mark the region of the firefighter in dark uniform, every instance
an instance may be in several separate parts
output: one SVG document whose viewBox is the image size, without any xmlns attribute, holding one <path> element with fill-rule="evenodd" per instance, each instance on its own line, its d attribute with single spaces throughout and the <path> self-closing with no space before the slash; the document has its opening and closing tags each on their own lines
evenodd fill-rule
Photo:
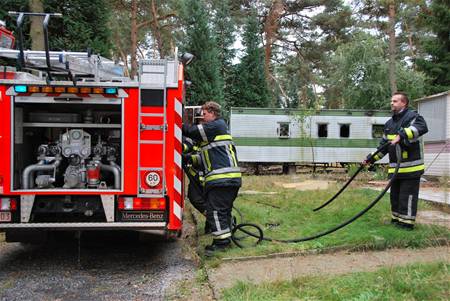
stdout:
<svg viewBox="0 0 450 301">
<path fill-rule="evenodd" d="M 205 214 L 206 210 L 206 205 L 203 196 L 203 187 L 204 179 L 202 171 L 200 170 L 201 166 L 200 156 L 199 149 L 191 139 L 183 136 L 183 160 L 187 165 L 187 171 L 190 175 L 189 180 L 188 190 L 187 197 L 196 210 L 197 209 L 200 213 Z"/>
<path fill-rule="evenodd" d="M 195 125 L 191 126 L 183 125 L 183 135 L 190 138 L 199 143 L 200 147 L 200 154 L 204 175 L 204 194 L 206 202 L 206 218 L 212 229 L 213 239 L 212 244 L 207 246 L 205 250 L 205 255 L 209 256 L 213 255 L 216 251 L 226 249 L 231 243 L 231 214 L 234 200 L 237 196 L 241 183 L 241 174 L 237 159 L 235 146 L 229 133 L 228 128 L 225 122 L 220 116 L 220 105 L 214 102 L 207 102 L 202 107 L 202 111 L 204 120 L 203 124 Z"/>
<path fill-rule="evenodd" d="M 370 161 L 368 159 L 363 163 L 372 163 L 381 159 L 384 155 L 389 154 L 389 166 L 388 173 L 390 179 L 395 170 L 397 160 L 395 149 L 395 145 L 400 143 L 401 149 L 401 161 L 397 176 L 392 184 L 390 193 L 391 209 L 392 217 L 391 222 L 396 225 L 404 229 L 409 230 L 413 230 L 416 217 L 420 182 L 420 178 L 424 171 L 424 160 L 422 147 L 419 138 L 423 135 L 428 132 L 427 125 L 423 117 L 416 112 L 408 108 L 409 100 L 406 94 L 402 92 L 395 92 L 391 99 L 391 109 L 393 113 L 392 118 L 387 121 L 384 127 L 384 135 L 380 142 L 380 146 L 390 141 L 390 144 L 381 151 Z"/>
</svg>

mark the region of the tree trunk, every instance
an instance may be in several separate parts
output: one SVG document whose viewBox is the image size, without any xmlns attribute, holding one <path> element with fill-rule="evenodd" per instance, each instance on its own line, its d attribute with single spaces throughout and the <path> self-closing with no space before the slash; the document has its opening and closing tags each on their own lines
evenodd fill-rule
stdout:
<svg viewBox="0 0 450 301">
<path fill-rule="evenodd" d="M 31 16 L 30 35 L 32 41 L 31 48 L 33 50 L 44 50 L 45 46 L 44 46 L 43 23 L 43 17 L 37 16 Z M 43 0 L 29 0 L 30 12 L 40 13 L 44 12 L 43 4 Z"/>
<path fill-rule="evenodd" d="M 396 16 L 395 5 L 394 3 L 390 3 L 388 8 L 389 22 L 389 27 L 388 31 L 389 39 L 389 78 L 391 90 L 391 94 L 397 91 L 396 74 L 395 75 L 396 66 L 395 68 L 396 58 L 396 48 L 395 25 L 395 20 Z"/>
<path fill-rule="evenodd" d="M 283 0 L 273 0 L 272 5 L 269 11 L 264 25 L 264 29 L 266 41 L 265 46 L 265 76 L 268 86 L 268 87 L 272 88 L 273 84 L 271 73 L 271 66 L 270 61 L 271 63 L 272 45 L 276 40 L 276 36 L 279 26 L 279 20 L 284 10 Z"/>
<path fill-rule="evenodd" d="M 165 56 L 163 45 L 162 41 L 161 30 L 158 19 L 158 13 L 156 5 L 154 0 L 152 0 L 151 3 L 151 11 L 152 17 L 151 28 L 154 38 L 156 42 L 159 54 L 162 60 Z"/>
<path fill-rule="evenodd" d="M 131 67 L 130 76 L 132 80 L 136 76 L 138 67 L 137 64 L 137 11 L 138 9 L 137 4 L 137 0 L 132 0 L 131 5 L 131 31 L 130 29 L 131 35 L 130 37 L 131 41 L 131 49 L 130 53 L 131 57 Z"/>
</svg>

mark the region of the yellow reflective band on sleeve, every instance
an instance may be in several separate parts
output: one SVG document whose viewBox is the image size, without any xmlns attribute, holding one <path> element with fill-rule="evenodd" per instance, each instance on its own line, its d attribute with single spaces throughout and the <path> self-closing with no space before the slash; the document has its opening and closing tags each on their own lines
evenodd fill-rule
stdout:
<svg viewBox="0 0 450 301">
<path fill-rule="evenodd" d="M 231 155 L 234 165 L 235 166 L 239 165 L 237 163 L 235 152 L 233 151 L 233 147 L 234 146 L 230 145 L 228 146 L 230 151 Z"/>
<path fill-rule="evenodd" d="M 207 182 L 220 179 L 240 178 L 242 176 L 240 172 L 236 173 L 227 173 L 214 175 L 206 177 L 206 182 Z"/>
<path fill-rule="evenodd" d="M 381 158 L 381 156 L 380 158 L 378 154 L 376 155 L 372 158 L 376 161 L 380 160 Z"/>
<path fill-rule="evenodd" d="M 183 144 L 183 153 L 187 151 L 188 150 L 188 146 L 185 144 Z"/>
<path fill-rule="evenodd" d="M 404 128 L 404 130 L 406 134 L 408 139 L 412 139 L 414 136 L 414 135 L 411 129 L 409 128 Z"/>
<path fill-rule="evenodd" d="M 189 172 L 192 176 L 196 176 L 196 171 L 191 168 L 189 168 Z"/>
<path fill-rule="evenodd" d="M 388 134 L 387 137 L 387 139 L 391 141 L 392 140 L 398 135 L 396 134 Z"/>
<path fill-rule="evenodd" d="M 223 135 L 217 135 L 214 140 L 215 141 L 231 140 L 232 140 L 232 136 L 227 134 Z"/>
<path fill-rule="evenodd" d="M 415 166 L 409 167 L 407 167 L 399 168 L 398 173 L 406 173 L 419 171 L 424 170 L 424 166 L 423 164 Z M 395 168 L 389 168 L 388 171 L 388 173 L 393 173 L 395 172 Z"/>
<path fill-rule="evenodd" d="M 403 151 L 402 153 L 402 157 L 403 159 L 407 159 L 408 157 L 408 152 L 407 151 Z"/>
<path fill-rule="evenodd" d="M 206 151 L 208 150 L 204 151 L 205 161 L 206 159 L 207 170 L 210 171 L 212 170 L 212 166 L 210 160 L 208 151 Z"/>
</svg>

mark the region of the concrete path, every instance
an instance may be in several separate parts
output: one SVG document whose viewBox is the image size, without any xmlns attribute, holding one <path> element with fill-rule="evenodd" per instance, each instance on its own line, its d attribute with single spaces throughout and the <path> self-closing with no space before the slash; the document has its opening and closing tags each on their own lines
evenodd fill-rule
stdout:
<svg viewBox="0 0 450 301">
<path fill-rule="evenodd" d="M 383 251 L 374 251 L 350 253 L 347 251 L 341 251 L 336 253 L 290 257 L 255 259 L 251 260 L 222 262 L 219 267 L 208 271 L 209 280 L 214 290 L 215 296 L 220 296 L 222 289 L 231 287 L 239 281 L 251 282 L 257 284 L 265 282 L 272 282 L 284 280 L 292 280 L 303 276 L 316 275 L 335 275 L 366 271 L 374 271 L 380 268 L 385 267 L 403 266 L 414 263 L 425 263 L 442 261 L 446 262 L 450 262 L 450 246 L 421 249 L 391 249 Z"/>
</svg>

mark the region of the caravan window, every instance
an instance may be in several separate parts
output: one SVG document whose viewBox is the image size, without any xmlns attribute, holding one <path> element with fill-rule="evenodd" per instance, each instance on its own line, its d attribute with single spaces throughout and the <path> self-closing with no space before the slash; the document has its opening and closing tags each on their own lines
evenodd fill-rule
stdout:
<svg viewBox="0 0 450 301">
<path fill-rule="evenodd" d="M 280 123 L 279 122 L 279 126 L 277 131 L 278 133 L 279 138 L 289 138 L 290 136 L 290 132 L 289 127 L 290 123 L 284 122 Z"/>
<path fill-rule="evenodd" d="M 381 138 L 383 137 L 384 129 L 384 125 L 380 124 L 373 124 L 372 127 L 372 137 L 375 138 Z"/>
<path fill-rule="evenodd" d="M 324 124 L 326 123 L 322 124 L 318 124 L 318 137 L 320 138 L 324 138 L 328 137 L 328 124 Z"/>
<path fill-rule="evenodd" d="M 343 138 L 349 138 L 350 136 L 350 124 L 340 124 L 340 137 Z"/>
</svg>

